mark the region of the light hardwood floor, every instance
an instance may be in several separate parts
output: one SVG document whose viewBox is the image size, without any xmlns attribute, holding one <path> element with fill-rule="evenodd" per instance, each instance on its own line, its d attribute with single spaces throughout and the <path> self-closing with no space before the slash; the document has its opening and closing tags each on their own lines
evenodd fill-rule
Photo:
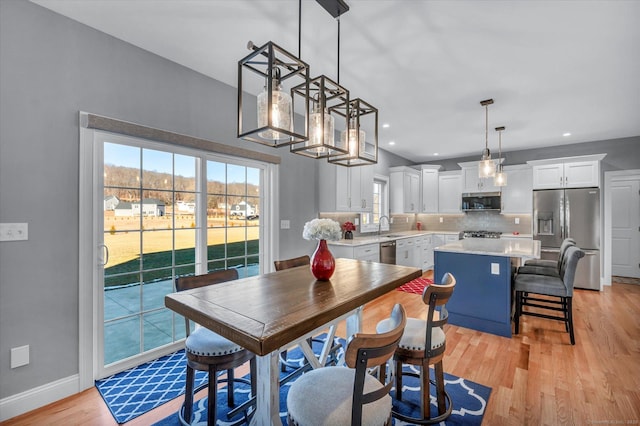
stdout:
<svg viewBox="0 0 640 426">
<path fill-rule="evenodd" d="M 444 364 L 444 371 L 492 387 L 492 393 L 486 409 L 484 425 L 583 425 L 640 424 L 640 285 L 614 283 L 602 291 L 576 290 L 574 297 L 574 313 L 576 345 L 572 346 L 562 323 L 533 317 L 524 317 L 521 321 L 521 334 L 510 339 L 450 325 L 446 326 L 447 348 Z M 93 388 L 78 394 L 2 423 L 2 425 L 117 425 L 98 392 Z M 410 316 L 426 316 L 420 296 L 394 291 L 365 306 L 365 331 L 372 332 L 377 322 L 388 315 L 394 303 L 402 303 Z M 125 424 L 130 426 L 152 424 L 177 410 L 181 402 L 179 398 Z"/>
</svg>

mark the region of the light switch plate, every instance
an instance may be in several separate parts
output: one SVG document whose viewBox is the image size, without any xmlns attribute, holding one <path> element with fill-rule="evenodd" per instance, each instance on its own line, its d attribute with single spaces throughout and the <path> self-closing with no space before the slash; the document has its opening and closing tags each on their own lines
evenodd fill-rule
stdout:
<svg viewBox="0 0 640 426">
<path fill-rule="evenodd" d="M 288 220 L 281 220 L 280 228 L 283 229 L 290 229 L 290 221 Z"/>
<path fill-rule="evenodd" d="M 443 217 L 439 217 L 439 223 L 443 223 Z"/>
<path fill-rule="evenodd" d="M 499 263 L 491 263 L 491 274 L 496 275 L 500 275 L 500 267 Z"/>
<path fill-rule="evenodd" d="M 516 225 L 520 223 L 520 218 L 515 217 L 517 218 L 515 218 L 515 223 Z"/>
<path fill-rule="evenodd" d="M 0 241 L 15 241 L 28 240 L 28 223 L 0 223 Z"/>
</svg>

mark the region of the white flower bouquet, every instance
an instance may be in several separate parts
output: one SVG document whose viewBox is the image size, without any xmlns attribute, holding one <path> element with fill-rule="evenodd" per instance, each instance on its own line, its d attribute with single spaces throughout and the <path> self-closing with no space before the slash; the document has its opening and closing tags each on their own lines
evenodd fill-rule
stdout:
<svg viewBox="0 0 640 426">
<path fill-rule="evenodd" d="M 304 224 L 303 238 L 307 240 L 328 240 L 333 241 L 340 240 L 342 235 L 340 224 L 332 219 L 314 219 Z"/>
</svg>

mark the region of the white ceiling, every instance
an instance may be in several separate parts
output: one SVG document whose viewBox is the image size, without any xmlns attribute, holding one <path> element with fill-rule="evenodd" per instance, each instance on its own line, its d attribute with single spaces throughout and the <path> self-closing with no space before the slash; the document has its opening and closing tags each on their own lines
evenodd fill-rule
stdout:
<svg viewBox="0 0 640 426">
<path fill-rule="evenodd" d="M 489 108 L 490 149 L 497 152 L 496 126 L 506 126 L 502 141 L 506 151 L 640 135 L 640 0 L 596 1 L 503 1 L 347 0 L 351 10 L 341 17 L 340 83 L 351 91 L 351 97 L 360 97 L 379 109 L 380 123 L 389 123 L 389 128 L 380 128 L 380 147 L 416 162 L 447 158 L 481 154 L 485 142 L 485 116 L 479 101 L 492 97 L 496 102 Z M 33 0 L 35 3 L 235 87 L 237 83 L 237 61 L 249 53 L 246 46 L 249 39 L 260 46 L 270 40 L 295 54 L 298 50 L 298 0 Z M 337 22 L 314 0 L 302 0 L 302 59 L 310 64 L 311 76 L 323 74 L 336 79 Z"/>
</svg>

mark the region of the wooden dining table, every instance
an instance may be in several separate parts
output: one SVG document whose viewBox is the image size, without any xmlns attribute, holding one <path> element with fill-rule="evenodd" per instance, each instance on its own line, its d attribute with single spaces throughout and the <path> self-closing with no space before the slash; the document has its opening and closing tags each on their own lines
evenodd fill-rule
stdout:
<svg viewBox="0 0 640 426">
<path fill-rule="evenodd" d="M 252 425 L 281 425 L 279 414 L 279 352 L 295 342 L 302 342 L 315 331 L 339 319 L 347 318 L 347 336 L 361 330 L 362 308 L 365 304 L 413 279 L 420 277 L 423 272 L 417 268 L 340 258 L 336 260 L 336 270 L 329 281 L 317 281 L 312 275 L 308 266 L 303 266 L 166 295 L 165 304 L 168 308 L 229 339 L 256 354 L 257 378 L 256 411 L 251 421 Z"/>
</svg>

